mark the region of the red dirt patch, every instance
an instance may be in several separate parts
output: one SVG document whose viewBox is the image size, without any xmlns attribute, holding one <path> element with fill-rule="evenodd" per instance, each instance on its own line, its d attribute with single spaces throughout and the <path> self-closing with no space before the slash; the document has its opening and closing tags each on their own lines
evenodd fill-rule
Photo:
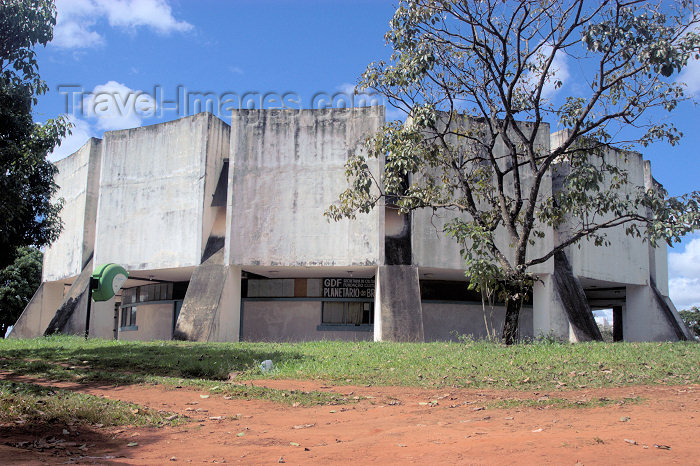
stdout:
<svg viewBox="0 0 700 466">
<path fill-rule="evenodd" d="M 278 388 L 332 391 L 362 398 L 357 404 L 304 408 L 259 401 L 227 400 L 217 394 L 203 400 L 200 391 L 185 389 L 167 389 L 161 386 L 133 386 L 113 387 L 54 384 L 88 393 L 188 415 L 194 421 L 178 427 L 148 428 L 114 428 L 76 427 L 67 435 L 62 435 L 63 426 L 1 427 L 0 464 L 30 464 L 68 462 L 111 464 L 156 464 L 184 462 L 267 464 L 283 461 L 292 464 L 346 463 L 350 462 L 390 464 L 417 463 L 452 464 L 625 464 L 696 463 L 700 457 L 700 443 L 695 439 L 700 411 L 700 386 L 659 386 L 548 392 L 526 392 L 459 389 L 424 390 L 415 388 L 335 386 L 314 381 L 265 380 L 252 383 Z M 643 397 L 642 403 L 590 408 L 565 409 L 549 408 L 479 409 L 494 400 L 542 398 L 546 396 L 576 400 L 607 398 Z M 658 448 L 654 445 L 669 446 L 670 450 Z"/>
</svg>

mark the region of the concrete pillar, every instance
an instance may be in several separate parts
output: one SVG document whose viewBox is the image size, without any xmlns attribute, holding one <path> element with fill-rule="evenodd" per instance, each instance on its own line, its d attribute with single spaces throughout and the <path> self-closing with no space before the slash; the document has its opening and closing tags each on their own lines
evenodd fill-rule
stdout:
<svg viewBox="0 0 700 466">
<path fill-rule="evenodd" d="M 418 271 L 417 266 L 403 265 L 378 266 L 375 281 L 375 308 L 374 341 L 424 342 L 423 322 Z"/>
<path fill-rule="evenodd" d="M 229 266 L 225 284 L 219 302 L 217 312 L 218 318 L 215 331 L 211 339 L 212 341 L 235 342 L 240 341 L 241 299 L 241 267 Z"/>
<path fill-rule="evenodd" d="M 673 328 L 669 324 L 667 319 L 663 313 L 657 302 L 652 289 L 650 285 L 628 285 L 626 288 L 626 311 L 623 318 L 623 332 L 625 341 L 674 341 L 678 339 Z"/>
<path fill-rule="evenodd" d="M 115 298 L 111 298 L 110 300 L 101 302 L 93 302 L 91 306 L 91 316 L 89 334 L 90 338 L 114 339 L 114 320 Z"/>
<path fill-rule="evenodd" d="M 241 271 L 240 267 L 222 265 L 224 249 L 220 250 L 195 269 L 192 275 L 175 328 L 173 338 L 178 340 L 201 341 L 238 341 L 239 337 L 240 317 Z"/>
<path fill-rule="evenodd" d="M 550 274 L 539 275 L 539 280 L 536 281 L 533 288 L 533 333 L 534 337 L 545 336 L 551 335 L 558 339 L 569 341 L 574 334 L 571 330 L 569 321 L 561 302 L 555 292 L 553 276 Z"/>
</svg>

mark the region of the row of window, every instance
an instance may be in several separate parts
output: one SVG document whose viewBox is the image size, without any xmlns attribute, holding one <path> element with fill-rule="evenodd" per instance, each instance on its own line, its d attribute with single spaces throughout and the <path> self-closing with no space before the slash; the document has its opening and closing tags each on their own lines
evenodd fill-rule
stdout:
<svg viewBox="0 0 700 466">
<path fill-rule="evenodd" d="M 164 300 L 169 300 L 173 299 L 173 283 L 158 283 L 123 289 L 122 292 L 122 304 L 124 305 L 134 303 Z"/>
<path fill-rule="evenodd" d="M 322 313 L 322 324 L 337 325 L 370 325 L 374 323 L 374 314 L 373 303 L 364 302 L 323 302 Z M 121 308 L 120 323 L 120 328 L 136 327 L 136 320 L 137 306 L 127 306 Z M 181 305 L 181 301 L 176 304 Z"/>
</svg>

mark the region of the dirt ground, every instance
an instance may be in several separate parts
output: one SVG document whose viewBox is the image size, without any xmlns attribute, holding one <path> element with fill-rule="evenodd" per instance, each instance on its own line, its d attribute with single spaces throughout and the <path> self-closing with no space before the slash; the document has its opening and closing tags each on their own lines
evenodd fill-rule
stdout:
<svg viewBox="0 0 700 466">
<path fill-rule="evenodd" d="M 295 407 L 263 401 L 243 401 L 186 389 L 169 389 L 159 386 L 61 386 L 100 396 L 127 401 L 188 416 L 195 421 L 175 427 L 152 428 L 81 426 L 0 426 L 0 464 L 173 464 L 177 463 L 304 464 L 409 464 L 632 464 L 700 464 L 700 442 L 698 438 L 700 414 L 700 386 L 662 386 L 547 392 L 518 392 L 460 389 L 429 390 L 394 387 L 331 386 L 320 382 L 268 381 L 253 383 L 278 388 L 333 391 L 361 399 L 355 404 L 335 406 Z M 567 409 L 553 408 L 522 408 L 504 409 L 484 408 L 489 401 L 509 399 L 542 399 L 548 396 L 578 400 L 642 398 L 640 403 L 615 404 L 602 407 Z"/>
</svg>

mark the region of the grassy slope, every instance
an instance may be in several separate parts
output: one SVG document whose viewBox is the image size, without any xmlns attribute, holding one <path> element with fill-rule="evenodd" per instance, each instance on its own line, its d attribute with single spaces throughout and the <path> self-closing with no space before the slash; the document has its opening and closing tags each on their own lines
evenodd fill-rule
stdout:
<svg viewBox="0 0 700 466">
<path fill-rule="evenodd" d="M 700 383 L 700 345 L 695 343 L 533 344 L 507 347 L 488 343 L 444 343 L 408 344 L 363 342 L 245 343 L 126 342 L 98 340 L 85 341 L 77 337 L 62 336 L 29 340 L 8 340 L 0 342 L 0 369 L 58 379 L 110 381 L 116 383 L 148 382 L 196 385 L 234 395 L 315 404 L 335 401 L 325 395 L 244 388 L 216 382 L 227 379 L 234 372 L 236 380 L 267 378 L 321 379 L 340 383 L 437 387 L 443 386 L 507 388 L 512 389 L 601 387 L 627 385 Z M 262 374 L 257 364 L 270 358 L 276 366 L 272 373 Z"/>
</svg>

